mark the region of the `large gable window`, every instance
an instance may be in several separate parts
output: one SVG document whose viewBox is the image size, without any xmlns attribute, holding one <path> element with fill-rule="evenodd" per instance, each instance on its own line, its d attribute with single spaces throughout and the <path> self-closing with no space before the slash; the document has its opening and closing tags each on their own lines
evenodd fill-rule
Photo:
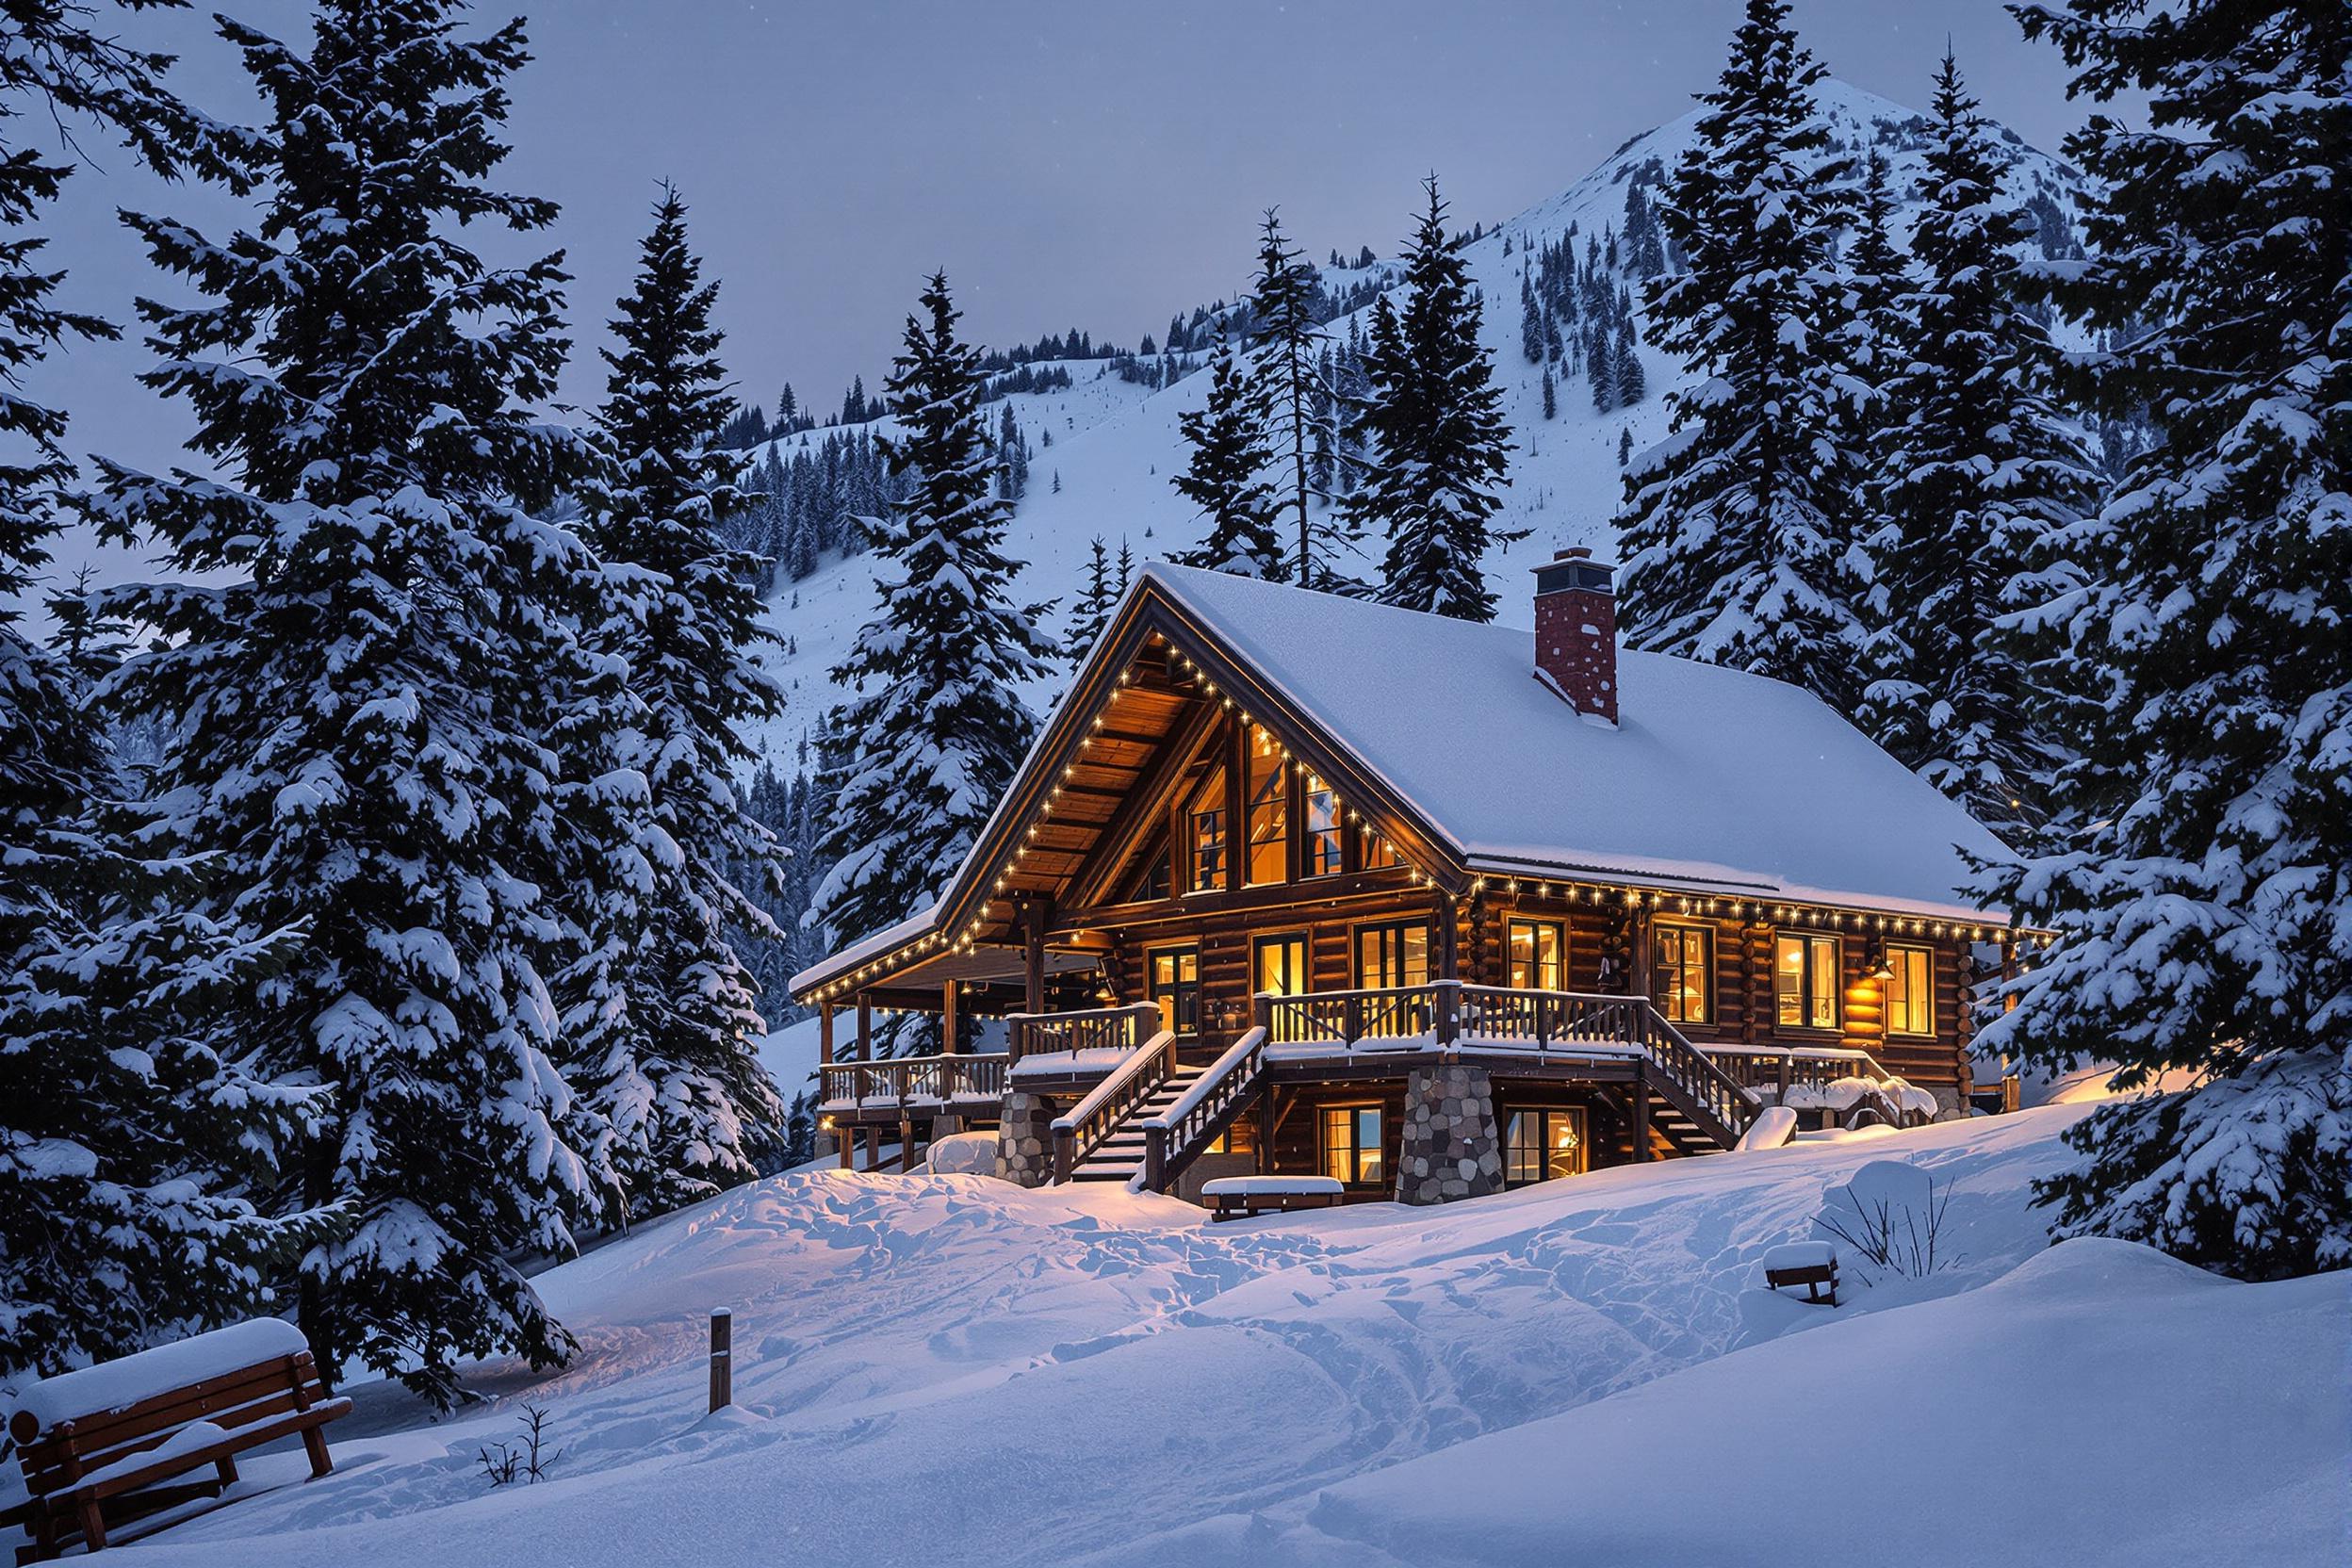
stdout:
<svg viewBox="0 0 2352 1568">
<path fill-rule="evenodd" d="M 1328 783 L 1310 773 L 1304 783 L 1305 832 L 1302 849 L 1303 874 L 1310 876 L 1332 874 L 1342 871 L 1344 841 L 1336 794 Z"/>
<path fill-rule="evenodd" d="M 1777 1025 L 1784 1028 L 1834 1029 L 1839 1027 L 1838 992 L 1841 964 L 1839 939 L 1833 936 L 1782 935 L 1775 938 L 1774 980 Z"/>
<path fill-rule="evenodd" d="M 1288 787 L 1282 751 L 1275 740 L 1263 727 L 1252 725 L 1250 729 L 1247 763 L 1249 835 L 1247 883 L 1252 887 L 1282 882 L 1287 876 Z"/>
<path fill-rule="evenodd" d="M 1226 770 L 1220 766 L 1214 769 L 1193 798 L 1186 814 L 1187 891 L 1205 891 L 1224 887 L 1230 826 L 1226 807 Z"/>
</svg>

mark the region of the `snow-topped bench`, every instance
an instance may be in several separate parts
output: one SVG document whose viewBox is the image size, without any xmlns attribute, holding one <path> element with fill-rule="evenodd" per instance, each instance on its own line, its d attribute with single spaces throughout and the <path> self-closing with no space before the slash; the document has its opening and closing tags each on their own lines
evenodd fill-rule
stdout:
<svg viewBox="0 0 2352 1568">
<path fill-rule="evenodd" d="M 77 1532 L 90 1552 L 106 1546 L 108 1511 L 121 1521 L 218 1494 L 237 1479 L 234 1455 L 289 1435 L 302 1436 L 316 1478 L 332 1469 L 321 1427 L 352 1408 L 349 1398 L 328 1397 L 302 1333 L 283 1319 L 262 1317 L 35 1382 L 23 1391 L 9 1423 L 28 1496 L 4 1518 L 25 1525 L 32 1542 L 18 1550 L 19 1562 L 55 1557 Z M 162 1485 L 208 1465 L 216 1472 L 210 1480 Z"/>
<path fill-rule="evenodd" d="M 1838 1306 L 1838 1269 L 1835 1250 L 1829 1242 L 1803 1241 L 1778 1245 L 1767 1250 L 1760 1262 L 1767 1288 L 1775 1292 L 1796 1286 L 1805 1286 L 1806 1303 Z"/>
<path fill-rule="evenodd" d="M 1201 1196 L 1210 1205 L 1214 1221 L 1267 1213 L 1332 1206 L 1342 1202 L 1345 1188 L 1337 1179 L 1319 1176 L 1258 1175 L 1212 1179 L 1201 1185 Z"/>
</svg>

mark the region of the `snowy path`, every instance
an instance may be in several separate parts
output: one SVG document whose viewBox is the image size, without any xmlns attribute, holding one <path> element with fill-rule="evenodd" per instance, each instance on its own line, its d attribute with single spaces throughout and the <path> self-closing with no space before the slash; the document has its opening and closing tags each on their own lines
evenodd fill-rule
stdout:
<svg viewBox="0 0 2352 1568">
<path fill-rule="evenodd" d="M 1379 1481 L 1592 1416 L 1774 1356 L 1812 1364 L 1823 1390 L 1858 1400 L 1869 1373 L 1839 1371 L 1835 1345 L 1870 1326 L 1957 1307 L 2046 1248 L 2019 1195 L 2076 1111 L 2058 1110 L 1879 1138 L 1612 1171 L 1440 1211 L 1373 1207 L 1214 1227 L 1186 1205 L 1095 1188 L 1026 1194 L 980 1178 L 807 1175 L 763 1182 L 544 1275 L 549 1302 L 584 1341 L 575 1366 L 539 1383 L 495 1368 L 481 1382 L 503 1400 L 445 1427 L 384 1429 L 396 1406 L 385 1400 L 337 1433 L 338 1475 L 239 1504 L 136 1549 L 157 1563 L 762 1564 L 806 1557 L 996 1562 L 1120 1558 L 1123 1544 L 1159 1539 L 1138 1560 L 1433 1560 L 1428 1541 L 1364 1523 L 1392 1511 Z M 1803 1234 L 1826 1192 L 1869 1160 L 1905 1157 L 1952 1184 L 1955 1266 L 1899 1299 L 1958 1298 L 1890 1313 L 1899 1292 L 1790 1319 L 1806 1331 L 1725 1358 L 1741 1332 L 1740 1293 L 1763 1250 Z M 547 1484 L 491 1492 L 476 1472 L 476 1446 L 510 1435 L 523 1396 L 547 1407 L 560 1457 Z M 704 1315 L 717 1304 L 735 1309 L 738 1410 L 702 1418 Z M 1527 1540 L 1505 1535 L 1482 1560 L 1527 1560 Z M 2001 1466 L 1988 1452 L 1968 1468 L 1989 1478 Z"/>
</svg>

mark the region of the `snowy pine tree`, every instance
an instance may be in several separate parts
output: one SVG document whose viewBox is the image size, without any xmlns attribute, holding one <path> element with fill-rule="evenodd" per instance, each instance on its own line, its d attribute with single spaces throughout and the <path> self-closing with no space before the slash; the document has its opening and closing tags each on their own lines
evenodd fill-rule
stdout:
<svg viewBox="0 0 2352 1568">
<path fill-rule="evenodd" d="M 1997 627 L 2010 578 L 2048 557 L 2054 538 L 2096 504 L 2099 476 L 2081 431 L 2054 403 L 2055 350 L 2017 296 L 2016 246 L 2034 233 L 2032 216 L 2001 196 L 1999 146 L 1948 56 L 1936 80 L 1909 286 L 1884 238 L 1884 196 L 1865 203 L 1881 214 L 1851 250 L 1864 303 L 1858 373 L 1875 379 L 1873 530 L 1864 545 L 1876 571 L 1858 722 L 1887 750 L 1998 829 L 2030 821 L 2060 754 L 2050 700 L 2036 691 L 2011 637 Z M 1871 286 L 1891 266 L 1895 292 Z"/>
<path fill-rule="evenodd" d="M 1101 637 L 1124 590 L 1124 571 L 1115 580 L 1102 535 L 1093 536 L 1085 583 L 1074 605 L 1065 642 L 1068 662 L 1073 672 L 1084 663 Z"/>
<path fill-rule="evenodd" d="M 1231 345 L 1220 345 L 1212 357 L 1206 406 L 1179 415 L 1179 426 L 1190 448 L 1186 470 L 1170 478 L 1172 488 L 1200 508 L 1210 527 L 1199 548 L 1171 556 L 1176 563 L 1275 581 L 1287 580 L 1289 563 L 1274 521 L 1277 502 L 1263 476 L 1270 462 L 1257 404 Z"/>
<path fill-rule="evenodd" d="M 892 470 L 911 480 L 911 490 L 888 516 L 869 519 L 878 556 L 879 610 L 832 676 L 854 692 L 830 715 L 826 785 L 835 802 L 822 852 L 829 866 L 808 917 L 837 946 L 895 923 L 936 898 L 967 854 L 1030 742 L 1036 725 L 1019 692 L 1041 676 L 1053 651 L 1041 630 L 1048 607 L 1016 605 L 1009 596 L 1017 566 L 1004 552 L 1004 507 L 991 493 L 978 352 L 956 338 L 956 313 L 943 275 L 934 275 L 921 299 L 924 318 L 910 317 L 885 396 L 900 433 L 882 439 Z M 936 1045 L 937 1020 L 901 1013 L 881 1022 L 876 1038 L 901 1054 Z"/>
<path fill-rule="evenodd" d="M 1861 639 L 1851 537 L 1854 455 L 1843 449 L 1835 395 L 1838 368 L 1829 354 L 1843 301 L 1833 246 L 1841 217 L 1826 188 L 1839 175 L 1808 90 L 1822 72 L 1788 28 L 1786 0 L 1749 0 L 1723 74 L 1658 209 L 1669 234 L 1686 253 L 1688 270 L 1649 286 L 1647 322 L 1654 344 L 1683 361 L 1693 379 L 1671 399 L 1670 435 L 1628 469 L 1621 525 L 1626 560 L 1620 606 L 1627 645 L 1731 665 L 1801 684 L 1846 711 L 1854 700 L 1853 660 Z"/>
<path fill-rule="evenodd" d="M 356 1357 L 444 1403 L 455 1397 L 458 1359 L 515 1351 L 540 1366 L 563 1360 L 572 1342 L 510 1259 L 570 1248 L 572 1218 L 599 1197 L 601 1179 L 564 1139 L 571 1097 L 557 1070 L 554 1006 L 544 976 L 560 923 L 541 881 L 558 864 L 554 779 L 563 770 L 543 738 L 613 686 L 566 629 L 570 615 L 594 610 L 600 577 L 584 546 L 521 509 L 584 461 L 581 441 L 522 412 L 551 396 L 563 355 L 556 259 L 491 268 L 454 240 L 459 218 L 535 231 L 554 218 L 550 203 L 488 188 L 509 75 L 526 57 L 520 26 L 463 38 L 451 0 L 343 0 L 319 10 L 306 49 L 223 22 L 270 109 L 267 124 L 220 138 L 232 177 L 257 194 L 260 221 L 220 243 L 171 218 L 127 218 L 161 269 L 212 299 L 189 309 L 141 303 L 161 365 L 145 379 L 192 406 L 196 447 L 220 477 L 149 476 L 107 463 L 91 506 L 113 535 L 157 547 L 181 580 L 126 596 L 164 639 L 120 672 L 119 701 L 169 738 L 156 780 L 177 842 L 210 858 L 220 883 L 200 909 L 244 939 L 300 926 L 304 941 L 283 964 L 230 986 L 207 1014 L 207 1044 L 333 1091 L 329 1117 L 290 1165 L 297 1202 L 344 1207 L 350 1233 L 303 1255 L 297 1280 L 302 1325 L 326 1369 Z"/>
<path fill-rule="evenodd" d="M 740 460 L 714 445 L 727 407 L 718 333 L 710 322 L 718 286 L 705 283 L 688 243 L 683 200 L 665 187 L 631 293 L 618 302 L 606 400 L 596 421 L 602 470 L 585 492 L 586 535 L 615 578 L 630 612 L 593 630 L 593 645 L 628 664 L 631 714 L 598 764 L 594 787 L 611 790 L 615 776 L 640 781 L 645 807 L 620 874 L 597 878 L 619 894 L 591 933 L 611 984 L 594 989 L 584 1016 L 566 1016 L 566 1038 L 587 1071 L 578 1086 L 599 1120 L 632 1217 L 663 1212 L 752 1176 L 760 1147 L 781 1139 L 785 1108 L 756 1051 L 765 1027 L 730 929 L 768 941 L 780 937 L 734 879 L 746 873 L 773 882 L 781 867 L 774 838 L 739 802 L 733 776 L 752 756 L 741 728 L 781 710 L 782 694 L 753 655 L 773 638 L 760 629 L 751 560 L 724 547 L 719 530 L 745 500 L 733 482 Z"/>
<path fill-rule="evenodd" d="M 1483 560 L 1491 546 L 1520 536 L 1493 529 L 1511 447 L 1491 360 L 1478 339 L 1481 304 L 1461 254 L 1447 241 L 1443 225 L 1445 208 L 1433 175 L 1424 182 L 1428 202 L 1406 256 L 1404 282 L 1410 295 L 1400 312 L 1384 293 L 1376 304 L 1365 369 L 1371 391 L 1358 416 L 1369 452 L 1362 485 L 1346 504 L 1351 520 L 1384 533 L 1388 540 L 1380 596 L 1384 602 L 1476 622 L 1492 620 L 1495 600 L 1484 579 Z"/>
<path fill-rule="evenodd" d="M 2057 941 L 2014 989 L 2015 1010 L 1989 1018 L 1982 1045 L 2044 1064 L 2115 1059 L 2126 1088 L 2180 1072 L 2196 1087 L 2106 1104 L 2067 1133 L 2085 1163 L 2042 1189 L 2058 1206 L 2057 1233 L 2123 1235 L 2244 1278 L 2272 1278 L 2352 1265 L 2352 226 L 2344 222 L 2344 150 L 2352 145 L 2352 28 L 2335 0 L 2296 6 L 2182 5 L 2164 27 L 2116 0 L 2022 11 L 2029 35 L 2053 37 L 2078 70 L 2077 94 L 2145 97 L 2143 113 L 2095 117 L 2066 149 L 2105 194 L 2086 227 L 2090 259 L 2049 271 L 2053 299 L 2114 338 L 2087 366 L 2101 408 L 2152 410 L 2163 439 L 2137 456 L 2097 518 L 2058 541 L 2085 583 L 2051 597 L 2022 624 L 2048 630 L 2051 672 L 2086 714 L 2082 758 L 2059 775 L 2053 841 L 1999 889 L 2025 923 L 2055 930 Z"/>
<path fill-rule="evenodd" d="M 274 1086 L 244 1051 L 204 1038 L 201 1024 L 220 993 L 282 956 L 297 934 L 271 929 L 245 937 L 182 905 L 207 874 L 201 866 L 156 858 L 143 846 L 153 812 L 132 801 L 88 683 L 115 663 L 109 614 L 82 592 L 57 601 L 64 658 L 27 639 L 20 605 L 35 585 L 59 525 L 57 490 L 72 479 L 63 414 L 13 391 L 0 399 L 0 429 L 19 454 L 0 463 L 0 1378 L 53 1373 L 276 1306 L 269 1290 L 300 1247 L 328 1233 L 320 1215 L 271 1218 L 250 1203 L 317 1112 L 313 1091 Z M 117 44 L 85 9 L 34 5 L 0 14 L 0 122 L 85 114 L 122 131 L 132 148 L 167 173 L 186 159 L 170 135 L 190 135 L 197 122 L 157 82 L 165 60 Z M 36 264 L 44 240 L 35 226 L 73 168 L 19 146 L 0 160 L 0 368 L 9 381 L 70 338 L 114 335 L 109 323 L 61 308 L 53 296 L 62 275 Z"/>
<path fill-rule="evenodd" d="M 1318 585 L 1335 577 L 1334 556 L 1339 542 L 1311 521 L 1308 466 L 1314 441 L 1314 411 L 1317 403 L 1317 347 L 1324 336 L 1313 315 L 1316 286 L 1314 270 L 1283 236 L 1275 208 L 1264 216 L 1258 257 L 1259 269 L 1249 302 L 1251 329 L 1250 351 L 1250 384 L 1262 437 L 1287 480 L 1281 503 L 1295 512 L 1298 552 L 1295 579 L 1304 585 Z"/>
</svg>

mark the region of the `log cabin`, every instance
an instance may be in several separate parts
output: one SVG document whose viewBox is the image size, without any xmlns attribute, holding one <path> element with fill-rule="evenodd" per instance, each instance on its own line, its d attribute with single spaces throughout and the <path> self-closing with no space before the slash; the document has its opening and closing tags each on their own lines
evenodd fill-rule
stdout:
<svg viewBox="0 0 2352 1568">
<path fill-rule="evenodd" d="M 848 1166 L 895 1141 L 902 1165 L 945 1131 L 996 1129 L 999 1173 L 1021 1184 L 1100 1180 L 1191 1197 L 1212 1176 L 1335 1178 L 1347 1197 L 1447 1201 L 1626 1161 L 1708 1154 L 1736 1146 L 1768 1105 L 1786 1105 L 1816 1123 L 1850 1117 L 1913 1121 L 1968 1106 L 1972 987 L 2013 939 L 2005 916 L 1964 898 L 1971 862 L 2007 855 L 1991 833 L 1805 691 L 1694 661 L 1618 648 L 1612 567 L 1570 549 L 1535 571 L 1532 634 L 1159 563 L 1142 571 L 939 901 L 796 974 L 792 994 L 821 1014 L 822 1124 Z M 923 1057 L 874 1060 L 874 1017 L 896 1008 L 940 1014 L 945 1050 Z M 974 1050 L 985 1017 L 1004 1049 Z"/>
</svg>

